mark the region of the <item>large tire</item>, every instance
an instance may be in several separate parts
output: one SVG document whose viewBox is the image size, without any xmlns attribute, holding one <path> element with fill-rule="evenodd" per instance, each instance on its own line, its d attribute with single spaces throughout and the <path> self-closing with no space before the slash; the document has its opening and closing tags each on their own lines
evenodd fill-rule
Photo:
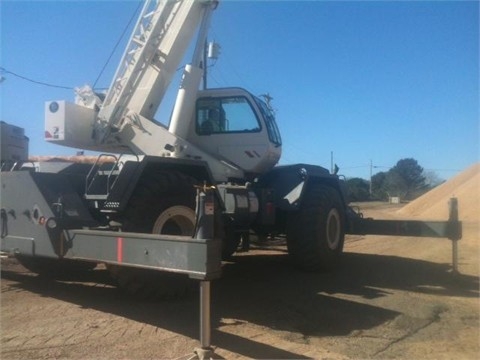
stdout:
<svg viewBox="0 0 480 360">
<path fill-rule="evenodd" d="M 140 181 L 130 200 L 124 215 L 122 230 L 132 232 L 192 236 L 195 228 L 195 180 L 181 173 L 172 171 L 159 171 L 143 177 Z M 182 296 L 191 289 L 192 281 L 188 276 L 145 269 L 141 269 L 114 265 L 108 265 L 109 271 L 120 287 L 129 293 L 144 298 L 154 297 L 169 298 Z"/>
<path fill-rule="evenodd" d="M 195 200 L 196 191 L 194 187 L 196 183 L 194 179 L 178 172 L 170 171 L 160 171 L 143 177 L 140 181 L 132 195 L 124 215 L 122 230 L 143 233 L 150 233 L 191 236 L 193 234 L 195 222 Z"/>
<path fill-rule="evenodd" d="M 330 270 L 338 265 L 343 250 L 345 231 L 345 217 L 344 208 L 339 194 L 334 188 L 322 184 L 318 184 L 310 187 L 304 197 L 300 210 L 289 214 L 287 224 L 287 245 L 289 254 L 294 264 L 300 268 L 307 271 Z"/>
</svg>

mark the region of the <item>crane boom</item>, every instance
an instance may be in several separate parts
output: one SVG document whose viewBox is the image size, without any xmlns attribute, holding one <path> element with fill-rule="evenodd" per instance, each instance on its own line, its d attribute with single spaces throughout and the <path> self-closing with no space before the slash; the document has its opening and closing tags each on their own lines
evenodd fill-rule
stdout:
<svg viewBox="0 0 480 360">
<path fill-rule="evenodd" d="M 94 134 L 97 143 L 102 143 L 113 129 L 122 127 L 122 121 L 127 113 L 134 113 L 148 119 L 153 119 L 154 115 L 157 110 L 187 48 L 199 25 L 205 17 L 209 18 L 210 12 L 214 9 L 216 2 L 209 0 L 198 1 L 192 0 L 179 1 L 165 0 L 146 0 L 130 40 L 96 120 Z"/>
</svg>

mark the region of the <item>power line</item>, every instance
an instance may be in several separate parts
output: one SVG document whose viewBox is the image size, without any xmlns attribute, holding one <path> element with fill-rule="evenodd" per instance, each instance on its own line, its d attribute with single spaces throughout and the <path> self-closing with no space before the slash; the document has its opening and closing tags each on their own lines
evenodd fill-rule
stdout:
<svg viewBox="0 0 480 360">
<path fill-rule="evenodd" d="M 350 166 L 342 166 L 342 168 L 343 170 L 348 169 L 364 168 L 365 168 L 369 167 L 368 163 L 367 165 Z"/>
<path fill-rule="evenodd" d="M 70 90 L 74 90 L 75 87 L 71 86 L 67 86 L 49 83 L 47 82 L 36 80 L 9 70 L 3 67 L 0 67 L 0 72 L 5 74 L 9 74 L 18 78 L 38 85 L 55 88 Z M 142 2 L 139 2 L 138 6 L 132 15 L 129 21 L 125 27 L 122 33 L 111 52 L 107 60 L 101 70 L 94 83 L 93 87 L 94 89 L 100 78 L 103 74 L 106 68 L 114 54 L 124 36 L 131 24 L 142 4 Z M 2 75 L 2 82 L 4 78 Z"/>
<path fill-rule="evenodd" d="M 8 70 L 2 67 L 0 67 L 0 71 L 6 74 L 10 74 L 11 75 L 19 78 L 26 81 L 39 85 L 50 87 L 63 89 L 72 90 L 74 89 L 74 87 L 58 85 L 45 82 L 36 80 L 16 73 Z"/>
</svg>

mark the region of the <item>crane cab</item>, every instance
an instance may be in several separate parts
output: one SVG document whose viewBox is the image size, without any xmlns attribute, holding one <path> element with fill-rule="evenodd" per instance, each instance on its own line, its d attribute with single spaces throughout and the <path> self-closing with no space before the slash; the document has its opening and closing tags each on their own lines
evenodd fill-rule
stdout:
<svg viewBox="0 0 480 360">
<path fill-rule="evenodd" d="M 204 151 L 219 159 L 229 162 L 240 168 L 247 174 L 253 175 L 262 173 L 272 168 L 279 161 L 281 154 L 281 140 L 280 133 L 276 124 L 274 114 L 264 101 L 241 88 L 225 88 L 200 91 L 197 97 L 195 109 L 186 140 L 197 146 Z"/>
</svg>

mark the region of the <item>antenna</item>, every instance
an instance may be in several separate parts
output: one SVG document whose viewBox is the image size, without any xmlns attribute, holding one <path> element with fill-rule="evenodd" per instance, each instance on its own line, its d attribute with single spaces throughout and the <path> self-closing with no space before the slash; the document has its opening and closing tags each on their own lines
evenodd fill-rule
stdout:
<svg viewBox="0 0 480 360">
<path fill-rule="evenodd" d="M 264 100 L 269 109 L 273 110 L 271 104 L 272 99 L 273 101 L 273 97 L 268 93 L 264 94 L 259 95 L 264 99 Z"/>
</svg>

